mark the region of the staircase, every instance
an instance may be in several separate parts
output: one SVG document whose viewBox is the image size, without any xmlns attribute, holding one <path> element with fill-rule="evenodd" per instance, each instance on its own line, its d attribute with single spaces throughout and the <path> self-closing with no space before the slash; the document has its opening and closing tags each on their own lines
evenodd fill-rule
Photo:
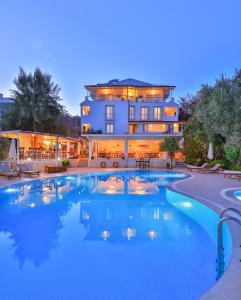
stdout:
<svg viewBox="0 0 241 300">
<path fill-rule="evenodd" d="M 179 160 L 177 161 L 176 162 L 176 168 L 185 168 L 186 166 L 186 165 L 185 161 Z"/>
</svg>

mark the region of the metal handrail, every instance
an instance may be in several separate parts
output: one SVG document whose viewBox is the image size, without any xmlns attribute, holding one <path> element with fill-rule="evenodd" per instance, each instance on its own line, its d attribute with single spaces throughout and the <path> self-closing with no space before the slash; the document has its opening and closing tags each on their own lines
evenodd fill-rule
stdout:
<svg viewBox="0 0 241 300">
<path fill-rule="evenodd" d="M 220 218 L 218 224 L 218 244 L 217 249 L 218 247 L 217 260 L 217 280 L 221 277 L 224 272 L 224 264 L 225 266 L 224 257 L 223 238 L 223 222 L 227 221 L 231 221 L 235 222 L 241 226 L 241 220 L 231 216 L 223 217 L 224 213 L 228 211 L 234 211 L 238 213 L 240 216 L 241 212 L 235 209 L 229 208 L 230 209 L 226 209 L 221 213 Z"/>
<path fill-rule="evenodd" d="M 238 219 L 234 217 L 228 216 L 229 217 L 224 217 L 219 220 L 218 225 L 218 251 L 222 251 L 223 249 L 223 240 L 222 235 L 223 237 L 222 231 L 222 227 L 223 229 L 222 225 L 224 221 L 233 221 L 237 223 L 241 226 L 241 221 Z"/>
<path fill-rule="evenodd" d="M 228 209 L 224 209 L 221 213 L 220 215 L 220 219 L 223 218 L 224 214 L 229 211 L 231 211 L 237 213 L 240 217 L 241 215 L 241 211 L 237 210 L 239 209 L 231 208 L 226 208 Z"/>
</svg>

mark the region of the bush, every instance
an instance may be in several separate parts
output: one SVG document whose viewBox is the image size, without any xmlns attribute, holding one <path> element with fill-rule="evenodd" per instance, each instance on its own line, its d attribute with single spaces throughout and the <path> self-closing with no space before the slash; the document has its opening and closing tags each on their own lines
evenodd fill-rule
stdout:
<svg viewBox="0 0 241 300">
<path fill-rule="evenodd" d="M 2 160 L 6 160 L 8 157 L 8 153 L 10 145 L 10 143 L 9 139 L 4 137 L 0 137 L 0 161 Z"/>
<path fill-rule="evenodd" d="M 68 160 L 63 160 L 62 162 L 62 166 L 64 166 L 69 167 L 70 165 L 70 161 Z"/>
<path fill-rule="evenodd" d="M 241 166 L 237 167 L 238 166 L 233 166 L 229 169 L 235 171 L 241 171 Z"/>
<path fill-rule="evenodd" d="M 225 164 L 222 160 L 214 160 L 208 163 L 208 167 L 210 167 L 210 168 L 216 165 L 217 164 L 221 164 L 222 168 L 223 166 L 224 168 Z"/>
</svg>

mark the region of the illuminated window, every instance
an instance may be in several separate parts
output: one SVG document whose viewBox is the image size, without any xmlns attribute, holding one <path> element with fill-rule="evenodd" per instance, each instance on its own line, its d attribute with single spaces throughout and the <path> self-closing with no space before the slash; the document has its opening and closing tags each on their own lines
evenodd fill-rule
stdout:
<svg viewBox="0 0 241 300">
<path fill-rule="evenodd" d="M 106 127 L 105 125 L 106 130 L 106 134 L 110 134 L 114 133 L 114 124 L 112 123 L 106 123 Z"/>
<path fill-rule="evenodd" d="M 152 132 L 163 133 L 167 132 L 168 129 L 167 124 L 160 124 L 150 123 L 148 124 L 144 124 L 144 132 Z"/>
<path fill-rule="evenodd" d="M 176 108 L 174 107 L 165 107 L 164 110 L 165 116 L 171 117 L 176 116 Z"/>
<path fill-rule="evenodd" d="M 161 107 L 154 107 L 154 120 L 161 120 Z"/>
<path fill-rule="evenodd" d="M 141 107 L 141 120 L 148 120 L 149 118 L 149 107 Z"/>
<path fill-rule="evenodd" d="M 174 123 L 173 126 L 173 131 L 174 133 L 178 133 L 179 131 L 179 124 L 178 123 Z"/>
<path fill-rule="evenodd" d="M 82 124 L 82 132 L 85 133 L 89 132 L 90 130 L 90 124 Z"/>
<path fill-rule="evenodd" d="M 134 120 L 135 118 L 135 107 L 133 106 L 129 106 L 129 118 L 130 120 Z"/>
<path fill-rule="evenodd" d="M 90 106 L 83 106 L 82 109 L 82 115 L 85 116 L 89 116 L 90 112 Z"/>
<path fill-rule="evenodd" d="M 114 106 L 112 105 L 106 105 L 105 108 L 105 116 L 106 120 L 114 120 Z"/>
</svg>

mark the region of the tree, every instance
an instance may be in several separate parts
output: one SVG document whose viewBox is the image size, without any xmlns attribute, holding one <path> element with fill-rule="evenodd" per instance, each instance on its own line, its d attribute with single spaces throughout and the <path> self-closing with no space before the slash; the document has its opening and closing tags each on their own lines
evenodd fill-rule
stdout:
<svg viewBox="0 0 241 300">
<path fill-rule="evenodd" d="M 177 139 L 174 137 L 166 137 L 163 144 L 162 143 L 160 151 L 167 151 L 170 159 L 170 166 L 172 169 L 173 163 L 173 159 L 175 152 L 177 152 L 180 148 Z"/>
<path fill-rule="evenodd" d="M 17 89 L 12 90 L 12 94 L 15 99 L 13 107 L 3 118 L 3 125 L 4 129 L 17 129 L 33 131 L 48 132 L 53 132 L 57 120 L 63 111 L 63 106 L 58 102 L 61 100 L 59 96 L 60 87 L 52 81 L 51 75 L 44 73 L 37 67 L 32 75 L 32 73 L 27 74 L 21 67 L 18 77 L 13 81 Z"/>
<path fill-rule="evenodd" d="M 8 151 L 10 146 L 10 142 L 8 138 L 2 137 L 0 137 L 0 161 L 2 160 L 6 160 L 7 158 Z"/>
</svg>

